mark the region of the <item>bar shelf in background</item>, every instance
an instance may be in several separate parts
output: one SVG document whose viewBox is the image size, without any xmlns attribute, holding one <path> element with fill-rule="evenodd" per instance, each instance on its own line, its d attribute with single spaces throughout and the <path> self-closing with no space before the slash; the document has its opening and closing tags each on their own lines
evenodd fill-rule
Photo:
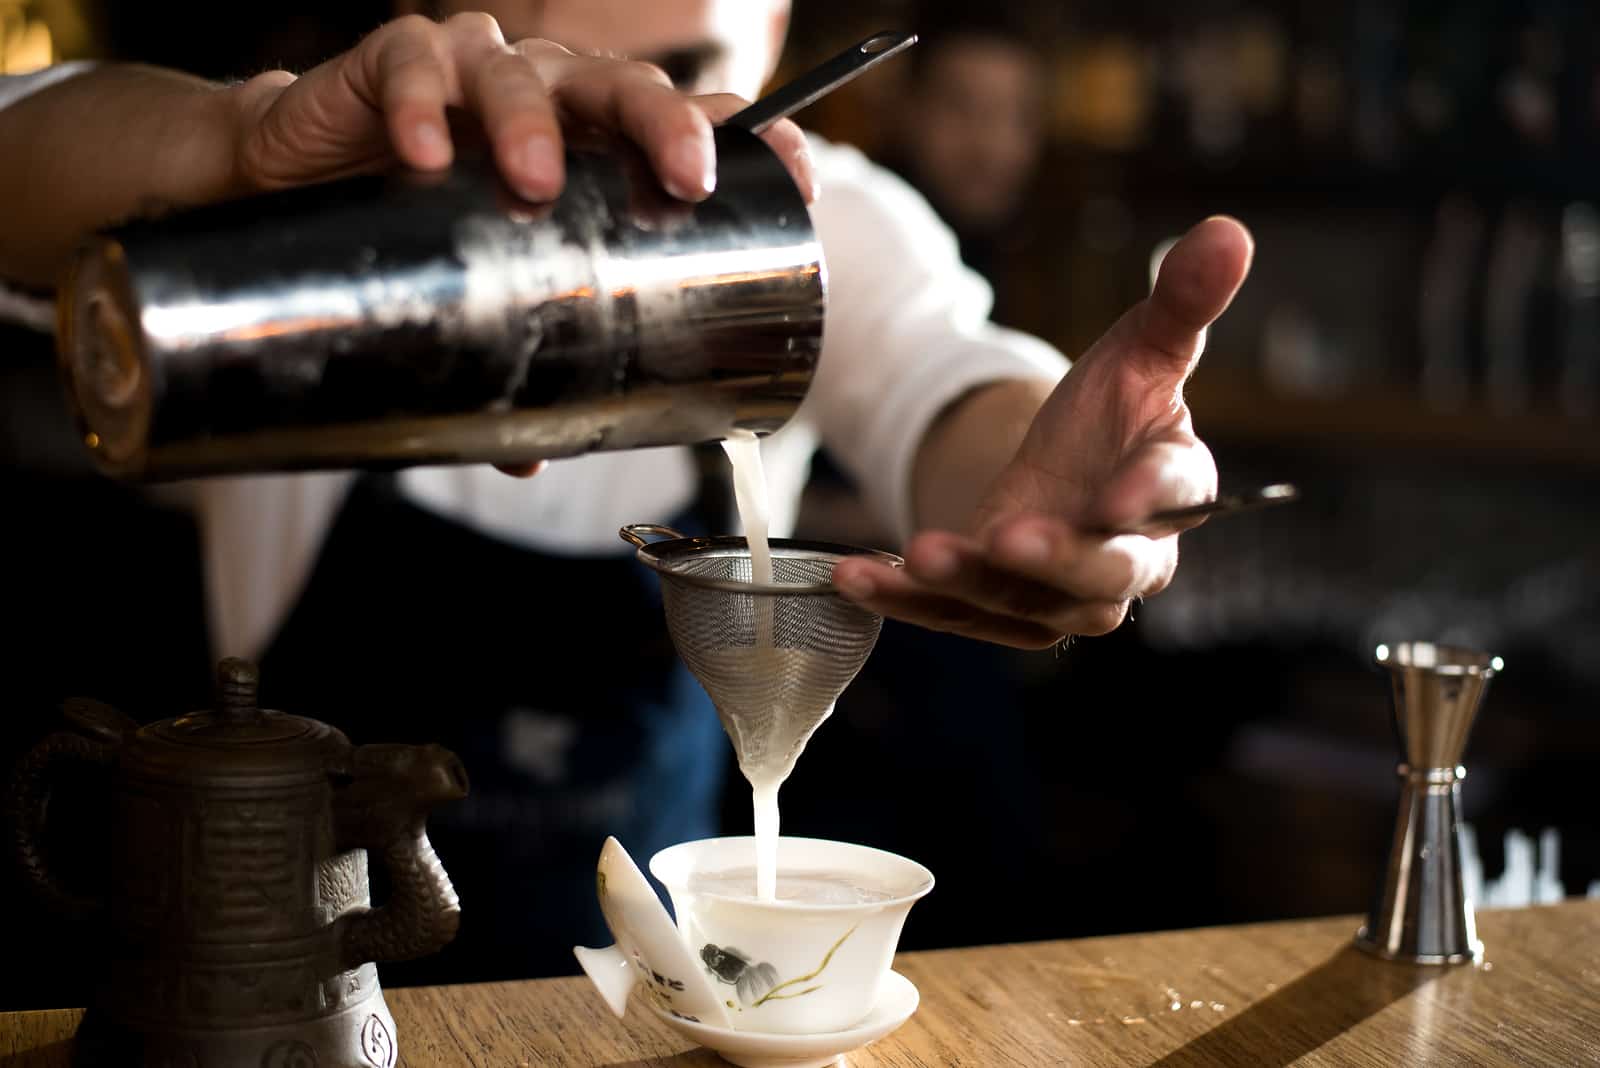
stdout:
<svg viewBox="0 0 1600 1068">
<path fill-rule="evenodd" d="M 1205 439 L 1256 445 L 1271 444 L 1335 451 L 1401 449 L 1459 456 L 1464 459 L 1517 461 L 1600 472 L 1600 425 L 1563 414 L 1546 403 L 1520 413 L 1499 413 L 1475 399 L 1454 412 L 1429 407 L 1412 389 L 1369 386 L 1335 398 L 1296 397 L 1277 392 L 1258 378 L 1225 369 L 1201 369 L 1190 383 L 1186 392 L 1198 432 Z"/>
</svg>

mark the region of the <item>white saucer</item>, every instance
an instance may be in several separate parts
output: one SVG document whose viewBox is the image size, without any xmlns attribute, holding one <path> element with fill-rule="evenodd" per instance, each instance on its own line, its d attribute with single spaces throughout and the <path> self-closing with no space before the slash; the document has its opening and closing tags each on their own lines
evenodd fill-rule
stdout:
<svg viewBox="0 0 1600 1068">
<path fill-rule="evenodd" d="M 656 1016 L 680 1033 L 742 1068 L 826 1068 L 836 1063 L 838 1057 L 885 1037 L 903 1024 L 917 1009 L 921 997 L 913 982 L 892 970 L 883 982 L 875 1008 L 860 1024 L 848 1030 L 810 1035 L 798 1035 L 740 1031 L 691 1022 L 674 1016 L 645 1001 Z"/>
</svg>

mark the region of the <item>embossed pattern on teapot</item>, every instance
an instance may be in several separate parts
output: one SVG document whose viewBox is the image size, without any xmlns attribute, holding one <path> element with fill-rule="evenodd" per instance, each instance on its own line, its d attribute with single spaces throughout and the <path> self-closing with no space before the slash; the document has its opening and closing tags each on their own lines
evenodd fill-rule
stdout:
<svg viewBox="0 0 1600 1068">
<path fill-rule="evenodd" d="M 467 776 L 456 757 L 438 746 L 353 746 L 341 732 L 320 722 L 257 707 L 257 669 L 243 660 L 220 664 L 217 708 L 141 727 L 109 707 L 79 700 L 65 710 L 74 730 L 49 736 L 23 761 L 14 780 L 9 807 L 17 858 L 45 901 L 58 910 L 104 928 L 106 955 L 97 965 L 96 991 L 77 1038 L 76 1063 L 293 1068 L 392 1068 L 398 1057 L 396 1036 L 373 961 L 410 959 L 436 951 L 454 938 L 460 902 L 425 834 L 425 815 L 434 805 L 466 796 Z M 66 762 L 95 764 L 111 777 L 112 894 L 97 900 L 62 885 L 45 862 L 41 847 L 54 769 Z M 394 888 L 389 901 L 373 909 L 367 876 L 370 851 L 375 851 Z"/>
</svg>

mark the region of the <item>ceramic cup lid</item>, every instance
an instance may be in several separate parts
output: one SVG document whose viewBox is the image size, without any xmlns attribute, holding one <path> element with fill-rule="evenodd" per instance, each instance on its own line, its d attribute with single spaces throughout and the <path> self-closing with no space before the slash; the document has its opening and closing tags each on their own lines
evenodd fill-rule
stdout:
<svg viewBox="0 0 1600 1068">
<path fill-rule="evenodd" d="M 597 868 L 597 892 L 604 918 L 617 944 L 605 949 L 573 948 L 579 962 L 618 1018 L 624 1016 L 629 995 L 636 985 L 642 987 L 654 1008 L 688 1022 L 724 1028 L 731 1027 L 725 1003 L 681 937 L 665 907 L 633 859 L 613 836 L 606 839 Z"/>
</svg>

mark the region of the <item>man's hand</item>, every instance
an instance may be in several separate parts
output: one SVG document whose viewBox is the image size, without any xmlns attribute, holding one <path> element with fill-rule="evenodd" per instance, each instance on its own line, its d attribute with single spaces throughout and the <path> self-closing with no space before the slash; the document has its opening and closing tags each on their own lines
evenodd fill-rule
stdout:
<svg viewBox="0 0 1600 1068">
<path fill-rule="evenodd" d="M 1177 529 L 1155 536 L 1117 532 L 1156 510 L 1195 504 L 1215 496 L 1218 473 L 1208 449 L 1195 435 L 1182 390 L 1200 357 L 1206 330 L 1226 309 L 1248 272 L 1254 243 L 1240 223 L 1218 216 L 1196 226 L 1166 255 L 1151 297 L 1129 311 L 1079 360 L 1040 407 L 1015 455 L 981 496 L 966 530 L 921 532 L 906 547 L 907 567 L 899 570 L 862 560 L 842 561 L 833 579 L 845 595 L 874 611 L 917 624 L 1024 648 L 1047 648 L 1066 636 L 1105 634 L 1120 625 L 1132 600 L 1165 589 L 1177 565 Z"/>
<path fill-rule="evenodd" d="M 479 117 L 508 185 L 532 201 L 557 197 L 564 183 L 563 129 L 599 126 L 639 144 L 668 192 L 685 200 L 703 200 L 716 185 L 712 126 L 741 109 L 746 102 L 732 95 L 689 97 L 674 91 L 665 73 L 645 63 L 579 55 L 547 40 L 507 43 L 491 16 L 473 12 L 438 23 L 414 15 L 385 24 L 351 49 L 299 77 L 282 70 L 263 74 L 227 89 L 172 71 L 136 66 L 104 66 L 51 86 L 0 112 L 0 258 L 0 279 L 45 287 L 55 284 L 77 244 L 89 233 L 132 217 L 403 165 L 422 170 L 446 168 L 454 157 L 445 108 L 459 107 Z M 786 163 L 808 202 L 815 192 L 804 136 L 792 122 L 778 122 L 762 135 Z"/>
<path fill-rule="evenodd" d="M 530 39 L 508 44 L 492 16 L 476 12 L 454 16 L 442 24 L 414 15 L 384 25 L 350 51 L 297 78 L 283 71 L 260 75 L 241 87 L 238 151 L 241 179 L 247 188 L 281 188 L 381 167 L 398 160 L 422 171 L 447 167 L 454 155 L 444 108 L 461 107 L 480 117 L 503 175 L 519 193 L 536 202 L 555 198 L 564 182 L 562 126 L 595 126 L 622 134 L 644 149 L 665 189 L 682 200 L 699 201 L 714 189 L 717 176 L 711 126 L 742 108 L 746 101 L 727 95 L 688 97 L 676 91 L 665 73 L 646 63 L 578 55 L 551 41 Z M 763 135 L 789 167 L 808 202 L 814 189 L 803 135 L 792 122 L 780 122 Z"/>
</svg>

